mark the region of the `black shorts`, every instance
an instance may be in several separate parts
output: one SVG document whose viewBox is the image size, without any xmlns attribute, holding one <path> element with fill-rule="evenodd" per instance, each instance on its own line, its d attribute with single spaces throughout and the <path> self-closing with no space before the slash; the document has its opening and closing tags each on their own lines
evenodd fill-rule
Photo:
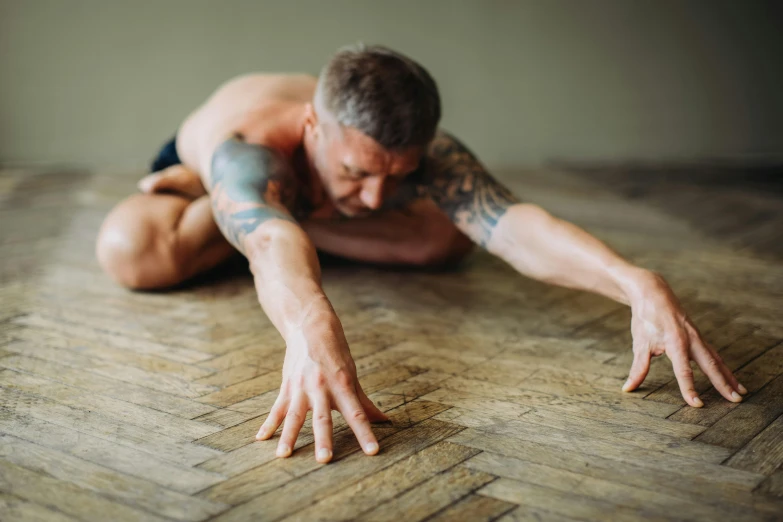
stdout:
<svg viewBox="0 0 783 522">
<path fill-rule="evenodd" d="M 176 149 L 176 135 L 165 143 L 151 164 L 150 168 L 150 172 L 156 172 L 177 164 L 182 164 Z"/>
</svg>

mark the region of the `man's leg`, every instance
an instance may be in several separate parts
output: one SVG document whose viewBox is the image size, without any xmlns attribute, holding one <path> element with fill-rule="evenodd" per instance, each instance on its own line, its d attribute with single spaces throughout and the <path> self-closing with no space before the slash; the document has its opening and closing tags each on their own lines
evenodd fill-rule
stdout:
<svg viewBox="0 0 783 522">
<path fill-rule="evenodd" d="M 136 289 L 150 289 L 170 287 L 218 265 L 238 252 L 227 242 L 220 232 L 212 217 L 210 202 L 207 195 L 192 199 L 181 195 L 169 194 L 142 193 L 133 195 L 118 204 L 105 219 L 98 236 L 96 252 L 100 264 L 104 270 L 122 285 Z"/>
</svg>

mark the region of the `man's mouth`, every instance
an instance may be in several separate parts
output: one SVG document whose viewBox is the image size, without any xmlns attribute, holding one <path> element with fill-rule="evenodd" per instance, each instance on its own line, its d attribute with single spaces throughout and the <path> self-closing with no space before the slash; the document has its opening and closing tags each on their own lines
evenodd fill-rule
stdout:
<svg viewBox="0 0 783 522">
<path fill-rule="evenodd" d="M 340 213 L 348 217 L 365 217 L 371 213 L 371 209 L 370 209 L 363 205 L 357 205 L 349 203 L 340 203 L 335 205 Z"/>
</svg>

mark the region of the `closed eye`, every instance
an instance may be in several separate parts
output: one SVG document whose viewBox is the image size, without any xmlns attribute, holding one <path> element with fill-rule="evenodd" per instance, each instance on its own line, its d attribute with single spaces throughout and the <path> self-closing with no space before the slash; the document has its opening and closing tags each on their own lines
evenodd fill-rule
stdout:
<svg viewBox="0 0 783 522">
<path fill-rule="evenodd" d="M 359 180 L 364 178 L 370 175 L 364 171 L 358 171 L 350 169 L 347 165 L 343 164 L 343 169 L 344 173 L 349 179 L 354 180 Z"/>
</svg>

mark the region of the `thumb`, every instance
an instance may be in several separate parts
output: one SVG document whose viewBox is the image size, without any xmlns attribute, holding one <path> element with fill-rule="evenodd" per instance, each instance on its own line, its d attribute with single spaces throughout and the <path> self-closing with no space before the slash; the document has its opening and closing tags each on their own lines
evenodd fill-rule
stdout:
<svg viewBox="0 0 783 522">
<path fill-rule="evenodd" d="M 368 416 L 368 418 L 371 422 L 386 421 L 390 421 L 389 417 L 378 408 L 366 395 L 360 386 L 358 386 L 358 393 L 360 402 L 365 411 Z"/>
<path fill-rule="evenodd" d="M 623 392 L 628 392 L 634 390 L 644 381 L 649 371 L 651 354 L 649 350 L 634 350 L 634 357 L 628 380 L 624 384 L 622 388 Z"/>
</svg>

